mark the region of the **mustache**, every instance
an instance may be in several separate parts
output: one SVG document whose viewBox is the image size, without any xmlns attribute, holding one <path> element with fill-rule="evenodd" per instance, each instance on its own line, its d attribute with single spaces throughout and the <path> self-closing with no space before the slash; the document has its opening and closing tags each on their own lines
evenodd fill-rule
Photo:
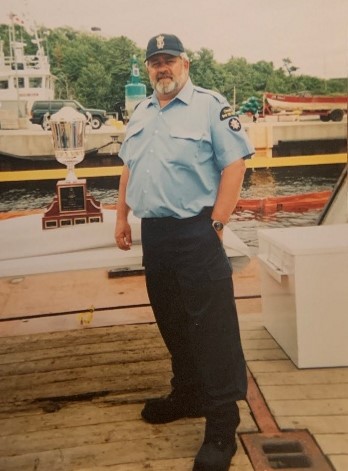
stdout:
<svg viewBox="0 0 348 471">
<path fill-rule="evenodd" d="M 171 79 L 173 78 L 171 74 L 165 73 L 158 73 L 156 76 L 156 80 L 167 79 Z"/>
</svg>

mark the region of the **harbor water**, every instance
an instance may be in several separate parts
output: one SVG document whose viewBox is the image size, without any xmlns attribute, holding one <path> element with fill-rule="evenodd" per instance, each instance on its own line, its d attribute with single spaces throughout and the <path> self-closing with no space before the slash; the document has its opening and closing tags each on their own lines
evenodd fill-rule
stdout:
<svg viewBox="0 0 348 471">
<path fill-rule="evenodd" d="M 311 166 L 247 170 L 240 199 L 254 199 L 279 196 L 298 195 L 315 192 L 332 191 L 343 169 L 343 165 L 324 165 L 322 166 Z M 284 227 L 316 225 L 321 210 L 294 212 L 279 211 L 269 214 L 244 210 L 234 214 L 229 224 L 232 229 L 251 249 L 252 253 L 257 253 L 258 244 L 257 231 L 261 228 Z M 28 182 L 0 183 L 0 212 L 17 211 L 25 211 L 45 208 L 52 201 L 55 191 L 56 181 L 34 181 Z M 117 190 L 119 177 L 104 177 L 102 178 L 89 178 L 87 185 L 91 194 L 104 205 L 116 203 L 117 197 Z"/>
</svg>

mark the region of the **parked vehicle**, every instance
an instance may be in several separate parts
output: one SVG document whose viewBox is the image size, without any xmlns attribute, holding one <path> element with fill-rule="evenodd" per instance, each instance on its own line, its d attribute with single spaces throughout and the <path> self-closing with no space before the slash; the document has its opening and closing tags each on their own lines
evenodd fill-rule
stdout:
<svg viewBox="0 0 348 471">
<path fill-rule="evenodd" d="M 106 110 L 86 108 L 77 101 L 75 100 L 52 100 L 46 101 L 40 100 L 34 102 L 31 109 L 31 114 L 30 121 L 34 124 L 39 124 L 46 130 L 50 130 L 49 119 L 45 119 L 58 111 L 65 106 L 69 106 L 84 114 L 90 122 L 92 129 L 99 129 L 107 120 Z"/>
</svg>

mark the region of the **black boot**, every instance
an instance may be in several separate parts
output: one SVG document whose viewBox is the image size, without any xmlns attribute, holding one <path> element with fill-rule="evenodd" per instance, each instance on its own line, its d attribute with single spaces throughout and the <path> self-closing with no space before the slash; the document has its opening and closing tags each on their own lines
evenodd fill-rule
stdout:
<svg viewBox="0 0 348 471">
<path fill-rule="evenodd" d="M 228 471 L 230 466 L 231 461 L 237 450 L 237 445 L 234 437 L 233 441 L 229 441 L 228 443 L 221 441 L 216 441 L 204 442 L 199 451 L 194 462 L 193 471 Z"/>
<path fill-rule="evenodd" d="M 141 414 L 143 419 L 148 422 L 153 424 L 168 423 L 186 417 L 201 417 L 204 415 L 202 402 L 198 395 L 192 392 L 191 393 L 173 390 L 168 397 L 151 399 L 147 400 Z"/>
<path fill-rule="evenodd" d="M 237 405 L 234 405 L 233 410 L 223 414 L 221 413 L 208 415 L 207 417 L 204 441 L 195 459 L 194 464 L 193 471 L 228 471 L 231 461 L 237 450 L 236 437 L 236 430 L 240 422 L 239 414 Z"/>
</svg>

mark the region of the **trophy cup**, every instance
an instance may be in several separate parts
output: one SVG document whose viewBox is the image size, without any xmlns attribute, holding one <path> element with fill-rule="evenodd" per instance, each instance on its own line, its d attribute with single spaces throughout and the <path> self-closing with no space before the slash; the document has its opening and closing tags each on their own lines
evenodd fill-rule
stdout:
<svg viewBox="0 0 348 471">
<path fill-rule="evenodd" d="M 103 217 L 101 209 L 101 204 L 94 199 L 87 191 L 86 180 L 77 178 L 75 174 L 75 166 L 83 160 L 85 153 L 84 149 L 85 137 L 86 117 L 82 114 L 70 107 L 64 107 L 59 111 L 52 115 L 49 121 L 52 133 L 55 156 L 58 162 L 67 166 L 68 173 L 65 180 L 57 182 L 56 189 L 56 193 L 52 202 L 46 209 L 42 221 L 42 225 L 43 229 L 49 229 L 80 224 L 103 222 Z"/>
</svg>

